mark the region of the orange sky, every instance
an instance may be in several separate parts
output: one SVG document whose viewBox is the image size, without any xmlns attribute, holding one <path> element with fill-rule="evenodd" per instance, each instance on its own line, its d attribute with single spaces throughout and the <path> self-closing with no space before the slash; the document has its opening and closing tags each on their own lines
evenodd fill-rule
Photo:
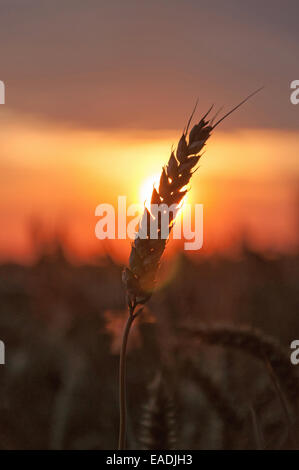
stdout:
<svg viewBox="0 0 299 470">
<path fill-rule="evenodd" d="M 1 148 L 1 190 L 0 209 L 2 217 L 2 230 L 0 236 L 0 258 L 28 259 L 32 247 L 29 228 L 32 220 L 40 220 L 48 231 L 65 230 L 70 247 L 77 255 L 84 256 L 103 249 L 103 243 L 95 238 L 94 229 L 97 219 L 94 214 L 97 205 L 106 202 L 116 205 L 117 195 L 126 195 L 129 203 L 141 203 L 141 187 L 148 178 L 159 173 L 163 164 L 167 161 L 171 145 L 178 140 L 180 130 L 148 131 L 106 130 L 101 132 L 72 129 L 32 118 L 23 119 L 12 111 L 2 116 L 0 132 Z M 188 203 L 204 203 L 204 249 L 226 249 L 228 244 L 236 244 L 239 235 L 245 232 L 261 247 L 288 250 L 294 248 L 297 242 L 296 227 L 299 217 L 299 203 L 296 199 L 299 193 L 299 169 L 297 153 L 299 134 L 293 131 L 249 130 L 222 131 L 218 128 L 209 141 L 199 170 L 193 177 Z M 129 241 L 119 243 L 109 242 L 109 246 L 124 259 L 129 249 Z"/>
</svg>

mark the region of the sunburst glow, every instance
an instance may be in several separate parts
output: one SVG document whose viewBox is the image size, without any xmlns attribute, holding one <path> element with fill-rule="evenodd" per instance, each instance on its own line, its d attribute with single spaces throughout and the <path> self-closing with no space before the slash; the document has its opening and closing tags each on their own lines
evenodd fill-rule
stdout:
<svg viewBox="0 0 299 470">
<path fill-rule="evenodd" d="M 154 186 L 157 190 L 159 186 L 160 174 L 155 174 L 145 180 L 141 186 L 140 191 L 140 203 L 143 208 L 144 204 L 150 211 L 150 206 L 151 198 Z M 181 202 L 179 203 L 178 208 L 179 206 L 179 210 L 177 213 L 176 218 L 180 215 L 181 215 L 184 210 L 184 207 L 186 202 L 189 195 L 189 191 L 183 198 Z M 188 188 L 183 188 L 186 189 Z"/>
<path fill-rule="evenodd" d="M 155 174 L 145 180 L 141 186 L 140 191 L 140 201 L 143 206 L 143 204 L 149 209 L 150 207 L 151 198 L 153 190 L 154 187 L 158 188 L 159 184 L 160 174 Z"/>
</svg>

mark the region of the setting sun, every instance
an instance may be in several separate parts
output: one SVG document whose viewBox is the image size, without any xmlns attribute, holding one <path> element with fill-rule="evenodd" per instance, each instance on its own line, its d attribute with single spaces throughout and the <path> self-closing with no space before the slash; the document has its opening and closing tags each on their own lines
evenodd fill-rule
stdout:
<svg viewBox="0 0 299 470">
<path fill-rule="evenodd" d="M 154 187 L 158 188 L 159 184 L 160 174 L 156 173 L 158 174 L 153 175 L 145 180 L 141 186 L 140 191 L 140 203 L 148 208 L 149 208 L 151 200 L 152 192 Z"/>
<path fill-rule="evenodd" d="M 160 174 L 156 173 L 158 174 L 153 175 L 145 180 L 141 186 L 140 191 L 140 203 L 143 208 L 144 204 L 148 209 L 150 209 L 150 205 L 152 193 L 154 186 L 157 190 L 159 186 Z M 177 212 L 176 217 L 184 211 L 184 205 L 186 202 L 188 198 L 189 194 L 189 191 L 183 198 L 179 204 L 178 207 L 179 207 L 179 211 Z"/>
</svg>

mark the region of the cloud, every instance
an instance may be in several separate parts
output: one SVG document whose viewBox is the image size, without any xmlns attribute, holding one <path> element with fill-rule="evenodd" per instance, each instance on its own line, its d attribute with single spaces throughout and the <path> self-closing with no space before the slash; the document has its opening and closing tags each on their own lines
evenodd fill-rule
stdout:
<svg viewBox="0 0 299 470">
<path fill-rule="evenodd" d="M 266 85 L 264 92 L 226 123 L 225 127 L 296 127 L 299 110 L 289 102 L 289 83 L 298 78 L 295 60 L 299 52 L 297 33 L 298 4 L 292 1 L 286 6 L 282 0 L 271 3 L 271 9 L 255 1 L 245 4 L 236 0 L 207 2 L 171 0 L 146 2 L 132 1 L 88 1 L 42 2 L 30 0 L 23 4 L 14 0 L 6 0 L 2 3 L 0 36 L 1 78 L 6 84 L 6 100 L 9 106 L 25 114 L 31 113 L 74 126 L 93 128 L 181 128 L 197 96 L 200 98 L 200 109 L 206 109 L 213 100 L 219 105 L 231 106 L 259 85 Z"/>
</svg>

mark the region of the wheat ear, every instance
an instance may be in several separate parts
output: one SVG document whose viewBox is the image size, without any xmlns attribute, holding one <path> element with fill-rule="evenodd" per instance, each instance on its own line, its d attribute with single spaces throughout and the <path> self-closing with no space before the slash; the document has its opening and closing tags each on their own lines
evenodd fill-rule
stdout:
<svg viewBox="0 0 299 470">
<path fill-rule="evenodd" d="M 245 353 L 249 354 L 258 359 L 262 360 L 269 370 L 271 379 L 274 385 L 284 413 L 288 430 L 288 434 L 294 445 L 297 449 L 297 443 L 294 431 L 294 424 L 290 416 L 286 399 L 295 406 L 298 413 L 298 396 L 299 378 L 297 372 L 290 362 L 289 356 L 278 342 L 271 337 L 256 329 L 245 327 L 225 327 L 217 327 L 182 328 L 180 333 L 188 333 L 187 338 L 193 337 L 199 339 L 207 344 L 224 346 L 242 350 Z"/>
<path fill-rule="evenodd" d="M 200 121 L 191 131 L 187 143 L 187 132 L 183 133 L 179 141 L 175 154 L 172 150 L 168 163 L 162 170 L 158 189 L 153 188 L 151 203 L 156 205 L 165 204 L 169 207 L 173 205 L 178 206 L 187 192 L 186 188 L 191 178 L 194 168 L 197 164 L 201 156 L 199 153 L 203 148 L 210 135 L 212 129 L 205 115 Z M 126 286 L 128 299 L 128 304 L 139 303 L 145 303 L 150 297 L 153 291 L 155 284 L 155 278 L 161 257 L 164 251 L 166 244 L 166 238 L 163 238 L 161 233 L 162 225 L 162 217 L 159 218 L 157 226 L 157 232 L 154 236 L 150 236 L 150 227 L 153 226 L 153 216 L 149 210 L 145 207 L 143 218 L 146 222 L 147 231 L 146 238 L 141 238 L 139 232 L 133 243 L 129 260 L 129 268 L 125 268 L 123 275 L 123 280 Z M 169 216 L 169 229 L 172 226 L 174 214 L 170 211 Z"/>
<path fill-rule="evenodd" d="M 178 143 L 176 152 L 172 151 L 167 165 L 163 167 L 158 188 L 153 188 L 151 200 L 151 205 L 158 207 L 162 204 L 167 206 L 167 208 L 178 207 L 186 193 L 192 174 L 202 155 L 200 154 L 210 136 L 213 129 L 217 126 L 228 116 L 260 90 L 261 88 L 251 94 L 214 124 L 212 119 L 207 118 L 212 108 L 211 107 L 189 133 L 189 127 L 196 108 L 196 104 L 185 129 Z M 154 226 L 154 217 L 146 207 L 139 227 L 139 231 L 133 243 L 129 260 L 129 267 L 124 269 L 123 278 L 126 288 L 129 307 L 133 305 L 143 304 L 150 298 L 155 286 L 155 279 L 161 257 L 164 251 L 167 241 L 162 232 L 162 216 L 158 217 L 158 222 L 156 226 L 156 234 L 149 230 Z M 169 233 L 174 222 L 176 210 L 167 212 Z M 146 228 L 145 234 L 143 228 L 143 221 Z"/>
<path fill-rule="evenodd" d="M 148 387 L 148 399 L 143 407 L 143 411 L 140 422 L 140 426 L 138 438 L 142 450 L 172 450 L 176 449 L 177 443 L 177 417 L 174 394 L 169 385 L 161 373 L 158 373 L 151 384 Z"/>
<path fill-rule="evenodd" d="M 240 350 L 258 359 L 262 360 L 265 364 L 269 364 L 282 386 L 287 397 L 290 402 L 298 406 L 298 396 L 299 378 L 297 372 L 290 362 L 289 356 L 281 345 L 273 338 L 256 329 L 247 327 L 219 326 L 207 326 L 195 327 L 191 326 L 190 328 L 182 327 L 180 330 L 181 340 L 189 341 L 191 338 L 199 340 L 207 344 L 221 346 Z"/>
</svg>

